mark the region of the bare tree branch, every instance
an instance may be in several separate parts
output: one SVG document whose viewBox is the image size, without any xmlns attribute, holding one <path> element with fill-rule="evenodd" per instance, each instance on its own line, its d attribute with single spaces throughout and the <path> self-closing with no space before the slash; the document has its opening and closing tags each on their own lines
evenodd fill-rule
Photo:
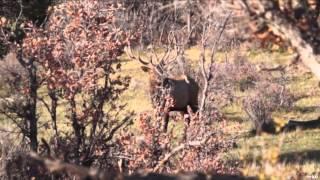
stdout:
<svg viewBox="0 0 320 180">
<path fill-rule="evenodd" d="M 203 77 L 204 82 L 202 94 L 201 104 L 200 105 L 199 112 L 200 120 L 202 117 L 202 113 L 205 107 L 206 98 L 207 98 L 208 85 L 209 81 L 212 77 L 210 70 L 214 62 L 214 55 L 217 48 L 217 46 L 221 39 L 223 33 L 226 28 L 228 22 L 232 14 L 233 13 L 229 13 L 229 14 L 225 19 L 217 37 L 212 48 L 211 49 L 210 64 L 208 65 L 209 69 L 209 72 L 206 72 L 205 67 L 205 60 L 206 62 L 205 52 L 207 44 L 207 30 L 205 27 L 202 34 L 202 49 L 200 57 L 200 67 Z"/>
<path fill-rule="evenodd" d="M 201 141 L 192 141 L 185 143 L 182 144 L 173 149 L 172 151 L 165 155 L 165 157 L 160 161 L 159 162 L 157 166 L 153 168 L 153 172 L 157 172 L 157 171 L 161 170 L 161 169 L 169 159 L 180 151 L 184 150 L 186 148 L 193 147 L 197 147 L 202 146 L 208 141 L 210 137 L 216 133 L 210 132 L 212 133 L 207 134 Z"/>
<path fill-rule="evenodd" d="M 110 141 L 113 137 L 116 132 L 125 124 L 131 119 L 131 116 L 128 116 L 124 118 L 121 123 L 116 126 L 112 129 L 111 130 L 108 137 L 107 136 L 106 141 Z"/>
</svg>

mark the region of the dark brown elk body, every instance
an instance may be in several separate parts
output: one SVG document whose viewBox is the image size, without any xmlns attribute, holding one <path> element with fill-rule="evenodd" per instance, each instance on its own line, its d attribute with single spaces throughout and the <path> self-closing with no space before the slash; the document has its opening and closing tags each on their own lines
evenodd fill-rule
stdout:
<svg viewBox="0 0 320 180">
<path fill-rule="evenodd" d="M 150 93 L 152 100 L 153 106 L 157 109 L 160 105 L 161 111 L 161 115 L 163 118 L 164 122 L 163 126 L 163 130 L 166 131 L 168 126 L 169 118 L 169 113 L 172 111 L 178 111 L 184 114 L 188 114 L 188 107 L 194 112 L 196 112 L 198 108 L 198 97 L 199 87 L 196 81 L 192 78 L 187 76 L 172 77 L 164 75 L 167 73 L 159 75 L 154 68 L 158 68 L 157 66 L 151 68 L 143 66 L 143 70 L 149 73 Z M 167 107 L 165 101 L 169 101 L 165 97 L 172 99 L 172 104 Z M 188 125 L 190 120 L 191 119 L 186 118 Z"/>
<path fill-rule="evenodd" d="M 172 111 L 178 111 L 184 114 L 182 115 L 188 114 L 188 109 L 193 110 L 191 111 L 196 112 L 198 108 L 198 98 L 199 86 L 197 82 L 192 78 L 188 76 L 183 73 L 179 75 L 180 74 L 171 75 L 175 73 L 166 72 L 170 69 L 165 67 L 173 64 L 171 63 L 166 64 L 163 57 L 158 64 L 153 64 L 152 60 L 148 62 L 144 61 L 139 57 L 138 58 L 132 55 L 131 48 L 126 51 L 130 58 L 136 59 L 140 61 L 143 65 L 141 67 L 143 71 L 149 73 L 149 85 L 150 93 L 152 101 L 154 108 L 161 108 L 160 113 L 163 120 L 163 129 L 166 133 L 167 129 L 169 120 L 169 113 Z M 173 103 L 169 106 L 164 105 L 169 100 L 165 98 L 169 98 Z M 187 123 L 189 124 L 190 118 L 186 118 Z M 174 71 L 179 71 L 176 69 L 171 69 Z"/>
</svg>

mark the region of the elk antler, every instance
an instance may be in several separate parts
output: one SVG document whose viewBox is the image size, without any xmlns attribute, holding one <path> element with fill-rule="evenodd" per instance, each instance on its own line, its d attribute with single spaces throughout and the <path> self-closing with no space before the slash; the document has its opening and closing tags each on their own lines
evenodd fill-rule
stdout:
<svg viewBox="0 0 320 180">
<path fill-rule="evenodd" d="M 149 65 L 150 63 L 151 62 L 147 62 L 143 60 L 142 59 L 139 54 L 137 58 L 134 54 L 133 56 L 132 50 L 130 45 L 127 46 L 126 46 L 124 50 L 126 54 L 127 54 L 129 58 L 136 60 L 137 60 L 143 64 L 145 65 Z"/>
<path fill-rule="evenodd" d="M 141 58 L 139 54 L 138 57 L 134 55 L 133 55 L 131 46 L 129 44 L 126 48 L 125 46 L 124 52 L 125 51 L 129 58 L 136 60 L 137 60 L 144 65 L 149 66 L 151 66 L 152 69 L 156 71 L 155 72 L 159 75 L 162 76 L 163 74 L 157 69 L 158 65 L 156 65 L 153 61 L 152 56 L 149 61 L 146 61 Z M 160 66 L 161 70 L 164 70 L 161 68 Z"/>
<path fill-rule="evenodd" d="M 130 44 L 126 47 L 125 48 L 124 50 L 128 57 L 132 59 L 137 60 L 144 65 L 151 67 L 158 75 L 163 76 L 164 68 L 165 65 L 173 63 L 176 59 L 178 55 L 177 47 L 174 48 L 171 47 L 172 43 L 173 44 L 176 46 L 177 46 L 177 43 L 173 43 L 174 40 L 176 41 L 176 37 L 173 35 L 170 36 L 174 36 L 170 38 L 168 37 L 169 38 L 168 41 L 170 41 L 169 45 L 166 46 L 164 54 L 159 57 L 155 50 L 153 45 L 151 45 L 149 49 L 151 50 L 152 54 L 152 55 L 150 58 L 150 60 L 145 60 L 141 58 L 139 54 L 138 55 L 134 55 L 131 47 Z M 175 53 L 174 57 L 171 56 L 173 51 L 175 51 Z M 157 62 L 155 63 L 153 62 L 154 58 Z"/>
<path fill-rule="evenodd" d="M 154 57 L 156 58 L 158 66 L 161 70 L 164 70 L 164 66 L 173 63 L 175 61 L 178 55 L 177 47 L 174 48 L 174 49 L 170 46 L 173 44 L 175 44 L 175 46 L 177 46 L 176 43 L 173 43 L 173 41 L 177 39 L 176 38 L 173 34 L 172 37 L 173 35 L 173 40 L 168 37 L 169 44 L 165 47 L 165 50 L 163 56 L 162 55 L 160 59 L 158 55 L 155 51 L 154 46 L 151 46 L 151 50 L 153 54 Z M 173 51 L 175 51 L 175 53 L 174 57 L 170 58 L 170 54 L 171 55 Z M 174 33 L 170 33 L 172 34 Z"/>
</svg>

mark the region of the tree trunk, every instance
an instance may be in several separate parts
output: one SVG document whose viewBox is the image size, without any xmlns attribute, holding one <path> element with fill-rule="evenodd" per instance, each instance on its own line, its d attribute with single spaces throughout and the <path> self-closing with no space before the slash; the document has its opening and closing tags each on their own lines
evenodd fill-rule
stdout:
<svg viewBox="0 0 320 180">
<path fill-rule="evenodd" d="M 311 44 L 304 40 L 301 33 L 299 29 L 280 12 L 275 3 L 268 0 L 263 0 L 259 1 L 254 1 L 261 7 L 264 9 L 260 10 L 250 9 L 249 11 L 254 13 L 258 18 L 266 22 L 270 28 L 273 32 L 273 33 L 277 35 L 288 42 L 296 51 L 300 56 L 301 59 L 305 66 L 307 66 L 314 75 L 320 80 L 320 65 L 318 61 L 318 57 L 315 53 Z"/>
<path fill-rule="evenodd" d="M 27 114 L 27 121 L 29 121 L 29 132 L 30 146 L 33 151 L 37 152 L 38 145 L 37 134 L 38 130 L 37 123 L 37 118 L 36 111 L 37 105 L 36 107 L 37 101 L 37 81 L 36 68 L 32 60 L 31 61 L 28 68 L 29 84 L 29 108 Z"/>
<path fill-rule="evenodd" d="M 37 114 L 37 99 L 38 95 L 37 92 L 38 88 L 37 75 L 37 68 L 33 58 L 26 60 L 23 57 L 23 49 L 19 49 L 17 53 L 17 60 L 19 61 L 20 65 L 26 69 L 27 73 L 28 84 L 27 87 L 27 105 L 25 109 L 24 110 L 24 121 L 26 125 L 26 132 L 23 134 L 30 139 L 30 147 L 33 151 L 37 152 L 38 146 L 38 141 L 37 136 L 38 130 L 37 121 L 38 123 Z"/>
<path fill-rule="evenodd" d="M 51 108 L 50 112 L 53 128 L 54 132 L 55 144 L 56 148 L 58 148 L 59 144 L 58 140 L 59 136 L 57 124 L 57 113 L 58 99 L 55 91 L 57 90 L 49 90 L 49 93 L 48 93 L 51 100 Z"/>
<path fill-rule="evenodd" d="M 80 149 L 83 142 L 83 128 L 80 124 L 78 120 L 76 110 L 76 105 L 75 98 L 74 96 L 70 99 L 71 113 L 71 118 L 73 130 L 75 134 L 76 142 L 74 149 L 76 164 L 79 164 L 80 160 Z"/>
</svg>

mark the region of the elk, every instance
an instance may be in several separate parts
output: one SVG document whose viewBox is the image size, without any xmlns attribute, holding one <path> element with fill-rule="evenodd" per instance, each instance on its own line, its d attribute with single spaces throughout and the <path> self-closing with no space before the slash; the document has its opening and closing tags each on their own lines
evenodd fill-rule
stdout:
<svg viewBox="0 0 320 180">
<path fill-rule="evenodd" d="M 128 46 L 125 51 L 129 58 L 137 60 L 142 64 L 141 69 L 149 74 L 149 84 L 150 92 L 152 103 L 154 108 L 158 108 L 160 104 L 165 104 L 166 99 L 160 98 L 162 90 L 166 90 L 166 95 L 171 99 L 173 103 L 168 107 L 163 108 L 160 112 L 161 117 L 163 122 L 163 131 L 166 132 L 168 127 L 169 119 L 169 113 L 173 111 L 181 112 L 182 115 L 188 115 L 191 110 L 194 114 L 198 109 L 198 97 L 199 87 L 198 83 L 194 79 L 189 76 L 184 74 L 180 75 L 170 75 L 170 73 L 166 71 L 166 66 L 170 66 L 171 62 L 177 61 L 181 64 L 182 63 L 178 61 L 183 57 L 180 54 L 170 60 L 169 59 L 169 55 L 170 53 L 168 49 L 163 57 L 159 60 L 157 55 L 154 56 L 158 59 L 158 63 L 154 63 L 151 57 L 149 61 L 143 60 L 139 55 L 138 57 L 133 54 L 130 46 Z M 184 119 L 189 126 L 190 121 L 190 117 Z"/>
</svg>

